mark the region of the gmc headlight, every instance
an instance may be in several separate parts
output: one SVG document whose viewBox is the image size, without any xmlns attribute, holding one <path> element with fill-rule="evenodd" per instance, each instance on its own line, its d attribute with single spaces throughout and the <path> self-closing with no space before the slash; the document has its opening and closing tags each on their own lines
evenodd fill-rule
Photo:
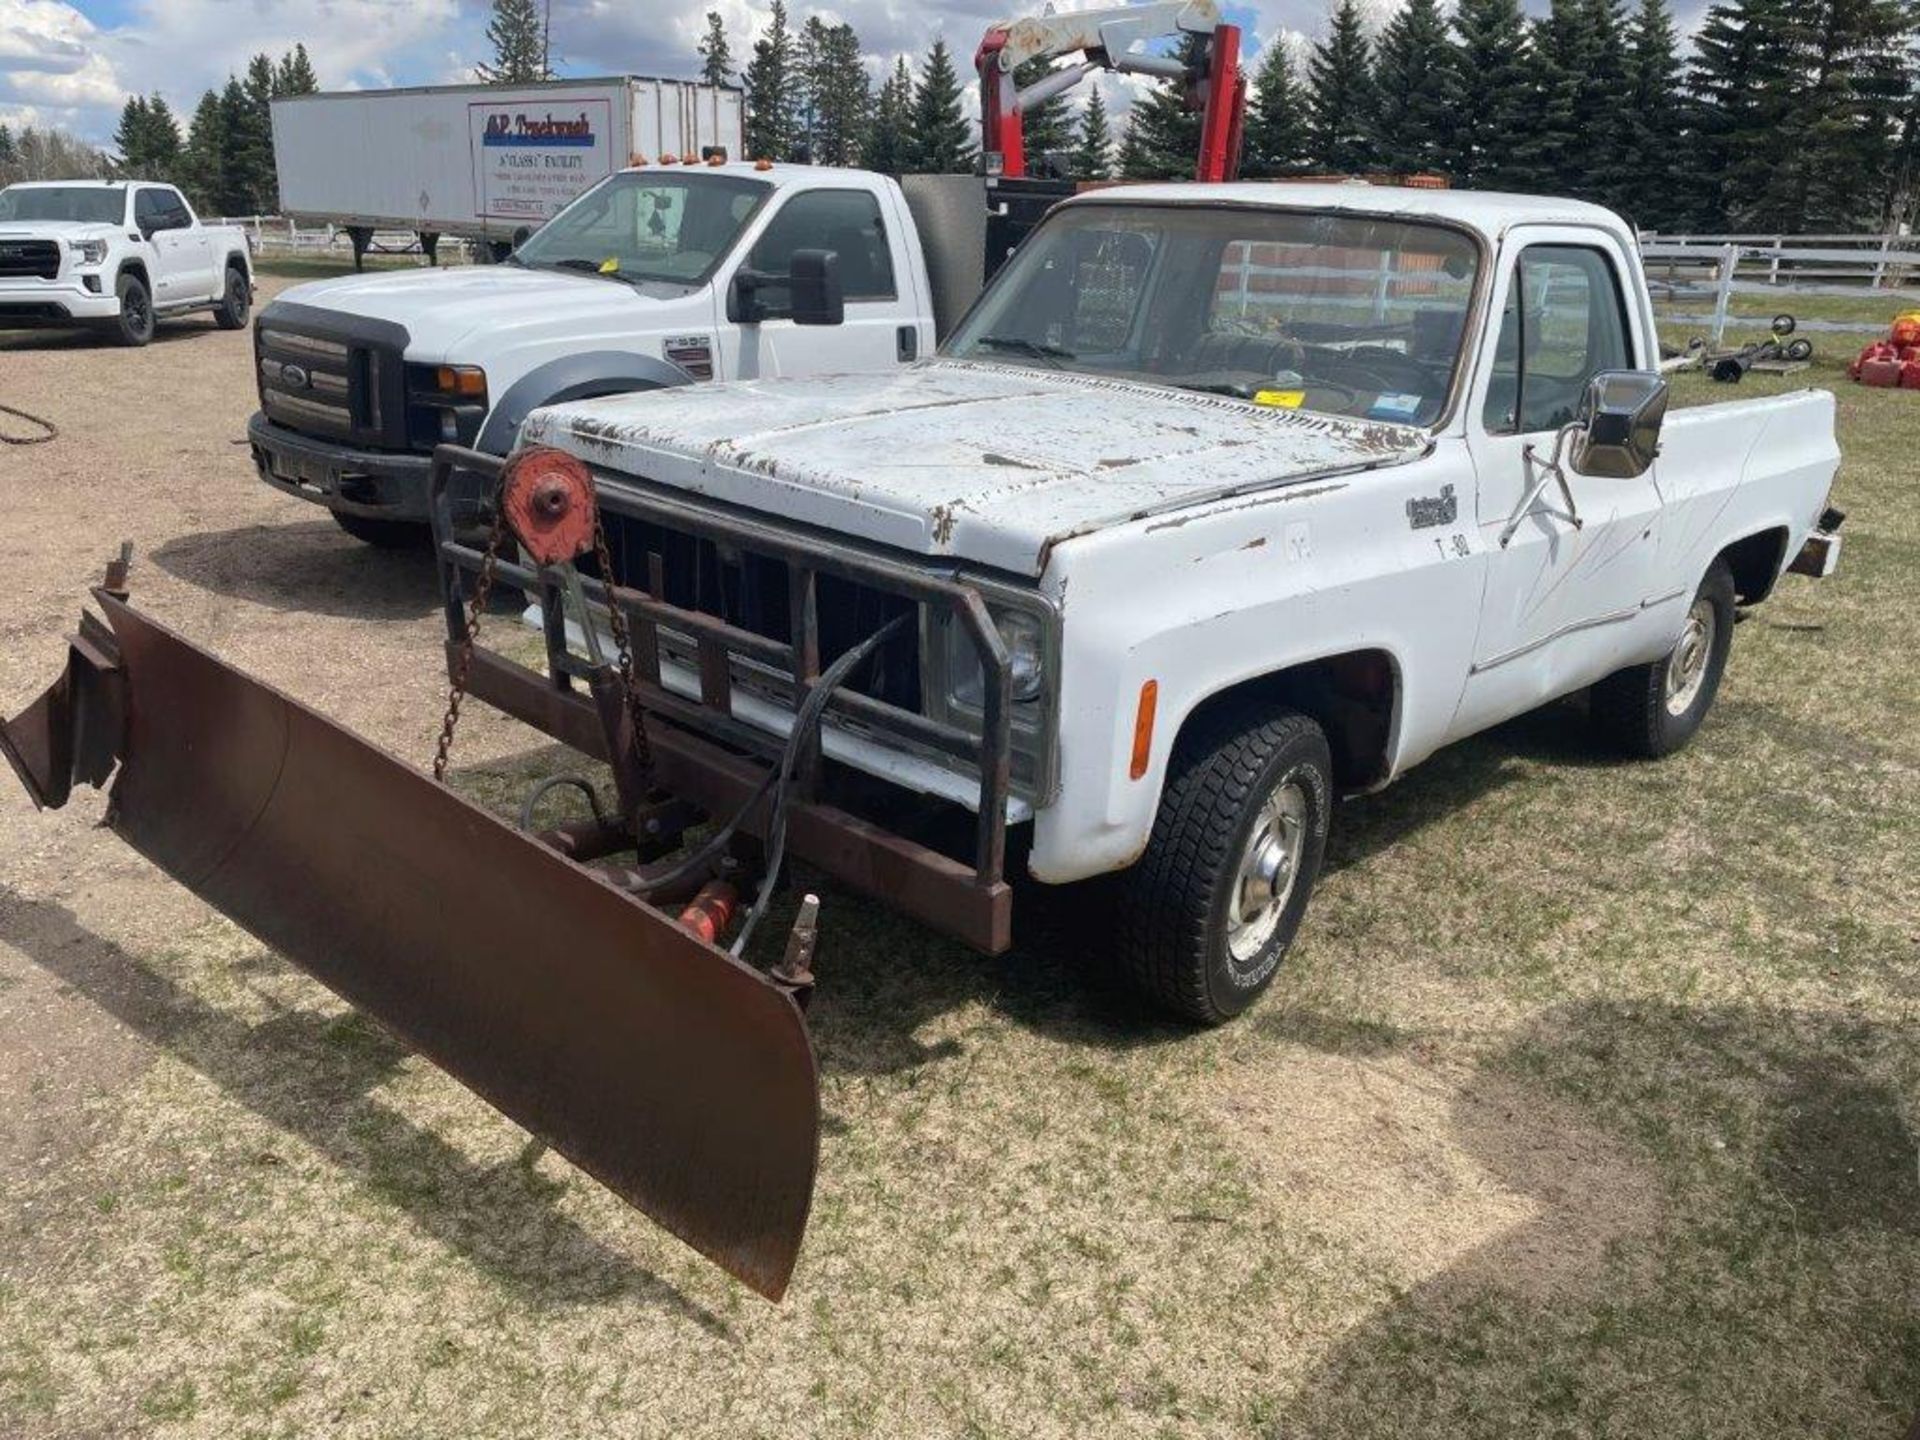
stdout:
<svg viewBox="0 0 1920 1440">
<path fill-rule="evenodd" d="M 105 260 L 107 245 L 105 239 L 93 238 L 68 241 L 68 248 L 79 255 L 81 263 L 85 265 L 97 265 Z"/>
<path fill-rule="evenodd" d="M 1040 618 L 1028 612 L 989 606 L 990 615 L 1009 653 L 1010 699 L 1016 703 L 1028 703 L 1040 699 L 1044 685 L 1043 632 Z M 954 705 L 974 710 L 983 709 L 985 697 L 985 676 L 972 640 L 962 625 L 950 622 L 945 628 L 947 648 L 946 671 L 949 678 L 949 699 Z"/>
</svg>

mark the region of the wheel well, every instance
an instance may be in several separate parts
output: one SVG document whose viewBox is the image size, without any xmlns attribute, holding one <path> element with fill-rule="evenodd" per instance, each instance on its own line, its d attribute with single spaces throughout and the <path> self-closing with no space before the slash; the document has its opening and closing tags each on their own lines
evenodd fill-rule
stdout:
<svg viewBox="0 0 1920 1440">
<path fill-rule="evenodd" d="M 232 253 L 227 256 L 225 268 L 229 270 L 238 269 L 244 279 L 250 279 L 250 267 L 245 256 L 238 253 Z"/>
<path fill-rule="evenodd" d="M 1390 654 L 1380 649 L 1364 649 L 1322 658 L 1244 681 L 1212 695 L 1195 707 L 1181 724 L 1180 739 L 1223 708 L 1249 702 L 1281 706 L 1302 712 L 1317 721 L 1328 738 L 1337 787 L 1347 791 L 1364 789 L 1385 780 L 1399 694 L 1399 672 Z"/>
<path fill-rule="evenodd" d="M 129 274 L 133 274 L 151 291 L 151 282 L 143 261 L 137 260 L 130 260 L 122 263 L 116 273 L 116 286 L 120 277 Z"/>
<path fill-rule="evenodd" d="M 1788 538 L 1786 527 L 1776 527 L 1741 539 L 1723 549 L 1719 557 L 1726 562 L 1733 576 L 1737 598 L 1744 604 L 1753 604 L 1765 599 L 1778 578 Z"/>
</svg>

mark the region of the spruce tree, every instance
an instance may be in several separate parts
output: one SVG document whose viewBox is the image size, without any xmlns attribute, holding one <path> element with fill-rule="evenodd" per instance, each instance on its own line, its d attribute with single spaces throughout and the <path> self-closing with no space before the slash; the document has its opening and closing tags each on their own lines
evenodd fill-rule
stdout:
<svg viewBox="0 0 1920 1440">
<path fill-rule="evenodd" d="M 1794 130 L 1795 74 L 1790 6 L 1798 0 L 1725 0 L 1710 6 L 1695 39 L 1686 85 L 1701 166 L 1701 222 L 1716 228 L 1759 221 L 1784 139 Z"/>
<path fill-rule="evenodd" d="M 1111 136 L 1105 104 L 1097 84 L 1092 86 L 1077 129 L 1077 136 L 1070 163 L 1071 175 L 1081 179 L 1099 179 L 1108 177 L 1111 149 Z"/>
<path fill-rule="evenodd" d="M 15 143 L 11 130 L 6 124 L 0 122 L 0 164 L 11 164 L 16 160 L 17 154 Z"/>
<path fill-rule="evenodd" d="M 1376 129 L 1380 163 L 1395 173 L 1408 174 L 1438 170 L 1444 165 L 1448 128 L 1461 103 L 1452 48 L 1437 0 L 1409 0 L 1382 31 L 1373 70 L 1377 101 Z"/>
<path fill-rule="evenodd" d="M 176 180 L 180 162 L 181 138 L 177 122 L 163 98 L 156 93 L 149 97 L 131 97 L 124 106 L 113 143 L 118 156 L 117 172 L 130 178 L 162 180 Z"/>
<path fill-rule="evenodd" d="M 274 92 L 275 97 L 294 96 L 314 93 L 319 90 L 319 83 L 303 42 L 297 43 L 293 50 L 283 55 L 275 73 Z"/>
<path fill-rule="evenodd" d="M 263 53 L 250 60 L 243 88 L 246 103 L 241 129 L 229 139 L 235 150 L 234 168 L 250 202 L 246 207 L 246 213 L 276 213 L 279 207 L 272 137 L 271 104 L 275 92 L 276 72 L 270 57 Z"/>
<path fill-rule="evenodd" d="M 1023 149 L 1028 158 L 1030 173 L 1041 156 L 1049 154 L 1063 155 L 1073 147 L 1076 139 L 1074 122 L 1069 110 L 1066 92 L 1061 92 L 1022 114 Z M 1045 58 L 1037 58 L 1016 68 L 1013 77 L 1016 88 L 1027 89 L 1050 73 L 1052 68 Z"/>
<path fill-rule="evenodd" d="M 1186 86 L 1177 80 L 1160 80 L 1132 107 L 1122 148 L 1124 157 L 1120 173 L 1128 178 L 1192 177 L 1199 152 L 1202 123 L 1200 115 L 1187 107 Z M 1183 40 L 1181 56 L 1190 73 L 1203 63 L 1207 38 L 1189 35 Z"/>
<path fill-rule="evenodd" d="M 1128 115 L 1114 164 L 1114 173 L 1122 179 L 1152 179 L 1165 178 L 1166 172 L 1160 168 L 1160 159 L 1148 148 L 1141 135 L 1140 113 L 1141 105 L 1137 103 Z"/>
<path fill-rule="evenodd" d="M 192 118 L 182 160 L 180 179 L 196 210 L 209 215 L 220 214 L 224 180 L 226 139 L 226 119 L 218 92 L 210 89 L 203 93 Z"/>
<path fill-rule="evenodd" d="M 145 98 L 137 95 L 128 98 L 123 107 L 120 120 L 112 139 L 113 147 L 119 157 L 119 165 L 123 172 L 132 175 L 144 174 L 147 165 L 148 125 L 148 106 Z"/>
<path fill-rule="evenodd" d="M 1461 101 L 1446 132 L 1445 167 L 1456 187 L 1497 190 L 1520 188 L 1525 169 L 1518 142 L 1524 131 L 1532 79 L 1527 30 L 1518 0 L 1459 0 L 1452 20 L 1456 39 L 1453 61 Z"/>
<path fill-rule="evenodd" d="M 1373 85 L 1370 50 L 1356 0 L 1339 0 L 1326 38 L 1314 46 L 1308 69 L 1309 154 L 1315 164 L 1334 173 L 1361 174 L 1378 166 L 1378 150 L 1375 135 L 1376 98 Z"/>
<path fill-rule="evenodd" d="M 909 168 L 916 173 L 963 173 L 973 169 L 974 153 L 970 127 L 963 113 L 959 80 L 943 38 L 936 38 L 929 52 L 917 86 L 912 109 L 910 163 Z"/>
<path fill-rule="evenodd" d="M 1242 173 L 1251 178 L 1265 178 L 1299 173 L 1307 147 L 1306 101 L 1283 36 L 1276 34 L 1267 46 L 1254 80 L 1246 120 Z"/>
<path fill-rule="evenodd" d="M 913 80 L 905 58 L 899 57 L 893 71 L 879 91 L 863 152 L 863 162 L 867 168 L 889 175 L 903 174 L 910 166 L 911 115 L 913 103 Z"/>
<path fill-rule="evenodd" d="M 784 0 L 773 0 L 767 32 L 754 42 L 752 58 L 742 76 L 746 92 L 746 145 L 752 158 L 791 159 L 798 137 L 798 77 L 794 44 Z"/>
<path fill-rule="evenodd" d="M 847 166 L 859 162 L 870 121 L 873 101 L 856 34 L 848 23 L 820 27 L 809 50 L 809 68 L 805 77 L 809 126 L 808 146 L 812 163 Z M 811 33 L 815 21 L 810 18 L 808 28 Z"/>
<path fill-rule="evenodd" d="M 1688 158 L 1692 149 L 1681 92 L 1681 66 L 1672 16 L 1664 0 L 1642 0 L 1626 29 L 1624 115 L 1619 139 L 1618 180 L 1612 201 L 1628 219 L 1644 229 L 1673 229 L 1690 224 L 1695 176 Z"/>
<path fill-rule="evenodd" d="M 544 17 L 539 0 L 493 0 L 493 12 L 484 34 L 494 50 L 494 61 L 476 66 L 480 80 L 492 84 L 517 84 L 550 79 Z"/>
<path fill-rule="evenodd" d="M 715 86 L 729 84 L 732 73 L 732 56 L 722 17 L 718 11 L 710 11 L 706 13 L 707 33 L 698 44 L 697 52 L 701 58 L 701 79 L 703 83 Z"/>
<path fill-rule="evenodd" d="M 1598 137 L 1590 132 L 1587 102 L 1588 78 L 1596 61 L 1599 40 L 1593 28 L 1593 15 L 1584 0 L 1553 0 L 1548 14 L 1532 23 L 1531 33 L 1534 85 L 1529 93 L 1525 127 L 1516 147 L 1522 169 L 1523 189 L 1596 198 L 1607 157 Z"/>
</svg>

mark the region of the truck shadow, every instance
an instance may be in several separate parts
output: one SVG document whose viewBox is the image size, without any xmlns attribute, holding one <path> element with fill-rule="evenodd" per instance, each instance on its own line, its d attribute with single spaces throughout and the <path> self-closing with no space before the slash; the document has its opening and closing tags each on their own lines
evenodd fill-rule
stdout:
<svg viewBox="0 0 1920 1440">
<path fill-rule="evenodd" d="M 44 328 L 10 329 L 0 328 L 0 351 L 61 351 L 91 349 L 121 349 L 116 340 L 103 331 L 80 327 L 49 327 Z M 210 320 L 200 323 L 183 320 L 161 321 L 156 327 L 150 346 L 169 344 L 211 332 L 216 328 Z"/>
<path fill-rule="evenodd" d="M 1804 1012 L 1591 1001 L 1545 1011 L 1456 1088 L 1438 1143 L 1512 1203 L 1487 1237 L 1390 1299 L 1340 1341 L 1259 1433 L 1278 1439 L 1371 1431 L 1384 1414 L 1405 1434 L 1898 1434 L 1920 1382 L 1920 1335 L 1905 1299 L 1920 1280 L 1920 1182 L 1914 1171 L 1915 1138 L 1895 1079 L 1901 1038 L 1882 1026 Z M 1740 1299 L 1743 1284 L 1787 1308 L 1774 1324 L 1757 1322 Z M 1789 1298 L 1763 1277 L 1783 1270 L 1806 1277 Z M 1361 1229 L 1359 1244 L 1393 1247 L 1394 1233 Z M 1803 1345 L 1806 1324 L 1850 1339 Z M 1445 1229 L 1445 1201 L 1422 1222 L 1426 1234 Z M 1743 1383 L 1773 1369 L 1783 1373 L 1774 1385 Z M 1884 1423 L 1852 1428 L 1875 1409 Z"/>
<path fill-rule="evenodd" d="M 916 1037 L 928 1021 L 966 1005 L 984 1003 L 1016 1022 L 1062 1040 L 1112 1050 L 1181 1042 L 1193 1028 L 1166 1019 L 1124 988 L 1112 963 L 1114 880 L 1102 879 L 1066 887 L 1043 886 L 1025 879 L 1019 847 L 1012 847 L 1007 866 L 1015 881 L 1015 948 L 1005 956 L 986 958 L 891 911 L 883 903 L 813 877 L 807 882 L 825 890 L 817 991 L 809 1017 L 825 1068 L 883 1074 L 950 1057 L 958 1047 L 951 1039 L 930 1045 Z M 1563 701 L 1444 750 L 1384 792 L 1342 804 L 1335 820 L 1325 867 L 1331 872 L 1360 863 L 1506 785 L 1526 783 L 1532 764 L 1609 766 L 1621 763 L 1595 750 L 1587 736 L 1581 704 Z M 764 965 L 777 956 L 790 908 L 771 914 L 754 951 Z"/>
<path fill-rule="evenodd" d="M 287 612 L 315 612 L 338 617 L 383 621 L 418 619 L 436 612 L 440 604 L 430 550 L 380 550 L 349 537 L 327 519 L 304 519 L 282 524 L 264 524 L 185 534 L 165 542 L 146 556 L 168 574 L 205 591 Z"/>
<path fill-rule="evenodd" d="M 376 1092 L 410 1053 L 401 1043 L 354 1011 L 342 1016 L 288 1008 L 257 1024 L 216 1007 L 80 924 L 62 905 L 28 898 L 0 884 L 0 938 L 114 1019 L 212 1081 L 228 1098 L 315 1150 L 408 1218 L 422 1233 L 462 1254 L 490 1276 L 538 1303 L 573 1304 L 636 1300 L 675 1312 L 719 1337 L 732 1338 L 726 1322 L 562 1214 L 555 1206 L 561 1187 L 519 1161 L 483 1165 L 381 1101 Z M 289 973 L 285 963 L 262 948 L 240 965 L 241 971 Z"/>
</svg>

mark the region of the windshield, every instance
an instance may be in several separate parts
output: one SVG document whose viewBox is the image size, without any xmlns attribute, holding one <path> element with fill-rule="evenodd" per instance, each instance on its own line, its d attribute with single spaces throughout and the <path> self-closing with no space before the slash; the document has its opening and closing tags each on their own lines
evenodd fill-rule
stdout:
<svg viewBox="0 0 1920 1440">
<path fill-rule="evenodd" d="M 54 187 L 33 187 L 15 186 L 0 191 L 0 221 L 68 221 L 117 225 L 123 219 L 126 193 L 122 189 L 92 186 Z"/>
<path fill-rule="evenodd" d="M 1346 214 L 1187 205 L 1081 204 L 1058 210 L 1014 256 L 942 351 L 952 356 L 1119 376 L 1243 398 L 1258 404 L 1425 425 L 1440 418 L 1453 383 L 1478 264 L 1477 246 L 1466 235 L 1440 226 Z"/>
<path fill-rule="evenodd" d="M 772 188 L 765 182 L 718 174 L 640 171 L 617 174 L 576 199 L 519 247 L 515 259 L 533 267 L 574 269 L 622 278 L 698 284 L 729 250 L 745 224 Z"/>
</svg>

